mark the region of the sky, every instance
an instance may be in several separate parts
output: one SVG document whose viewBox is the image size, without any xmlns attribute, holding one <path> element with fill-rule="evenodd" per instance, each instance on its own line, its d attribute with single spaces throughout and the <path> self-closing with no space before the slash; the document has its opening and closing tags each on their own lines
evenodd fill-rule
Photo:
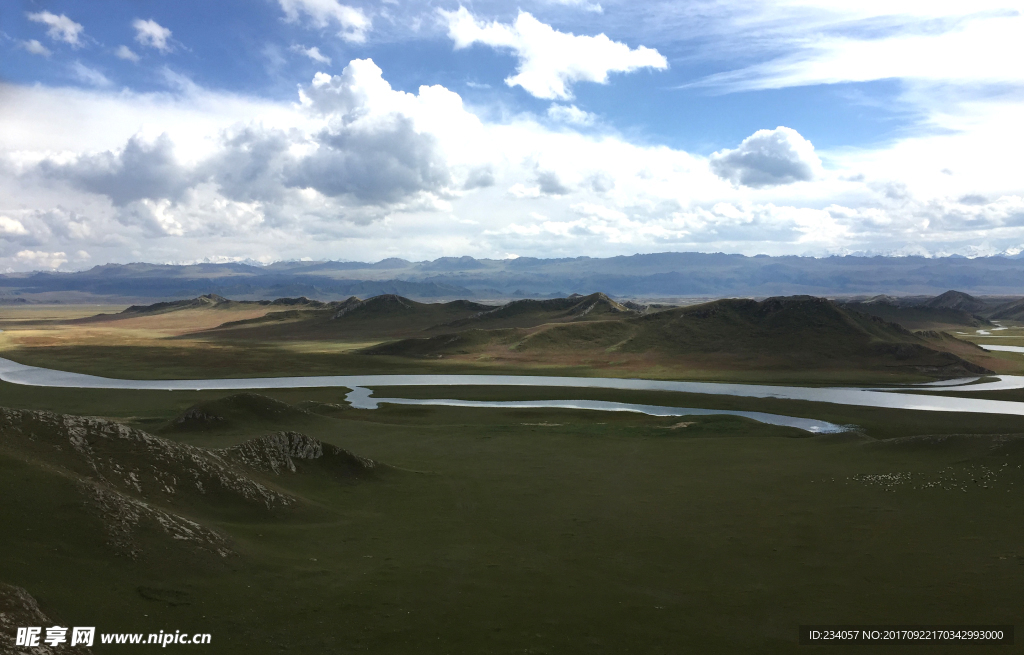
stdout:
<svg viewBox="0 0 1024 655">
<path fill-rule="evenodd" d="M 525 0 L 521 2 L 278 0 L 75 1 L 9 0 L 0 7 L 0 271 L 79 270 L 106 263 L 268 262 L 294 259 L 375 261 L 393 256 L 413 260 L 468 255 L 479 258 L 607 256 L 672 251 L 783 255 L 1015 255 L 1024 250 L 1024 65 L 1024 9 L 1019 0 L 830 0 L 722 1 Z"/>
</svg>

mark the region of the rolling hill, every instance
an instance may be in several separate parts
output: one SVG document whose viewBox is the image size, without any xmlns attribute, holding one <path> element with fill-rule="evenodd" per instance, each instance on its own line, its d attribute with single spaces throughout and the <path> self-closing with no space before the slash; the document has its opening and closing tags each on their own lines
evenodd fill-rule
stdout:
<svg viewBox="0 0 1024 655">
<path fill-rule="evenodd" d="M 493 306 L 460 300 L 443 303 L 421 303 L 393 294 L 383 294 L 363 300 L 355 297 L 342 301 L 329 303 L 320 307 L 271 312 L 259 318 L 229 322 L 205 333 L 208 337 L 218 339 L 294 340 L 377 340 L 412 335 L 437 325 L 449 323 L 492 310 Z"/>
<path fill-rule="evenodd" d="M 852 311 L 826 299 L 798 296 L 761 300 L 722 300 L 618 320 L 548 325 L 533 329 L 476 330 L 394 342 L 365 350 L 371 354 L 420 357 L 474 357 L 485 356 L 524 361 L 580 359 L 630 360 L 682 367 L 760 370 L 811 370 L 850 369 L 913 373 L 936 377 L 951 377 L 988 371 L 950 350 L 984 356 L 980 349 L 941 335 L 919 335 L 881 319 Z"/>
<path fill-rule="evenodd" d="M 209 449 L 163 438 L 108 420 L 43 412 L 0 408 L 0 458 L 13 460 L 76 491 L 79 505 L 83 503 L 94 530 L 103 530 L 104 539 L 113 552 L 135 559 L 154 549 L 165 550 L 173 544 L 185 554 L 226 557 L 234 553 L 229 539 L 211 525 L 227 517 L 272 516 L 305 503 L 302 499 L 277 487 L 273 479 L 284 472 L 324 474 L 333 479 L 356 480 L 382 469 L 377 463 L 297 432 L 279 432 L 221 449 Z M 237 418 L 258 401 L 271 401 L 250 393 L 244 399 L 229 398 L 210 408 L 234 407 Z M 302 416 L 306 413 L 272 400 L 270 415 Z M 256 423 L 265 425 L 268 412 L 249 412 Z"/>
<path fill-rule="evenodd" d="M 976 306 L 970 303 L 949 302 L 949 306 L 942 302 L 933 303 L 929 301 L 921 304 L 909 304 L 899 299 L 888 296 L 880 296 L 866 301 L 853 301 L 842 303 L 845 308 L 864 314 L 868 314 L 899 325 L 910 330 L 929 330 L 962 328 L 966 327 L 977 328 L 992 325 L 988 320 L 963 308 L 965 306 Z"/>
</svg>

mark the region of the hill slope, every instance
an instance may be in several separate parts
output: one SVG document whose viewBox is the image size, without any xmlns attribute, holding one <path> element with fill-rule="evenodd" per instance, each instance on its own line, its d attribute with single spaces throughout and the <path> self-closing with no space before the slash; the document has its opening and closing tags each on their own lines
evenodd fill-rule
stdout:
<svg viewBox="0 0 1024 655">
<path fill-rule="evenodd" d="M 209 338 L 220 339 L 297 340 L 375 340 L 413 335 L 436 325 L 448 323 L 494 309 L 494 307 L 463 300 L 458 300 L 445 303 L 421 303 L 393 294 L 384 294 L 363 300 L 355 297 L 309 309 L 300 309 L 269 313 L 264 316 L 248 320 L 229 322 L 205 333 Z"/>
<path fill-rule="evenodd" d="M 0 407 L 0 458 L 11 458 L 55 480 L 69 481 L 105 533 L 107 543 L 119 553 L 136 559 L 149 549 L 165 550 L 172 543 L 188 552 L 226 557 L 233 553 L 230 539 L 205 524 L 227 517 L 267 517 L 304 504 L 303 499 L 277 488 L 274 478 L 284 470 L 292 472 L 314 472 L 337 478 L 357 479 L 372 473 L 379 465 L 337 447 L 294 432 L 277 433 L 223 449 L 213 450 L 176 442 L 107 420 L 37 411 L 15 410 Z"/>
<path fill-rule="evenodd" d="M 826 299 L 801 296 L 762 300 L 724 300 L 616 321 L 603 321 L 549 326 L 535 330 L 494 330 L 402 341 L 367 350 L 371 354 L 472 357 L 484 354 L 528 361 L 557 361 L 585 358 L 625 359 L 678 367 L 759 370 L 871 370 L 941 377 L 954 377 L 988 370 L 949 352 L 941 339 L 917 335 L 897 325 L 846 309 Z"/>
<path fill-rule="evenodd" d="M 953 290 L 949 290 L 925 302 L 923 306 L 931 308 L 959 310 L 971 313 L 976 313 L 985 311 L 990 305 L 982 300 L 963 292 Z"/>
<path fill-rule="evenodd" d="M 912 305 L 901 304 L 895 299 L 873 299 L 866 302 L 851 302 L 843 303 L 843 307 L 857 312 L 874 316 L 889 322 L 896 323 L 909 330 L 927 330 L 990 326 L 990 322 L 983 318 L 963 309 L 928 305 L 930 304 Z"/>
</svg>

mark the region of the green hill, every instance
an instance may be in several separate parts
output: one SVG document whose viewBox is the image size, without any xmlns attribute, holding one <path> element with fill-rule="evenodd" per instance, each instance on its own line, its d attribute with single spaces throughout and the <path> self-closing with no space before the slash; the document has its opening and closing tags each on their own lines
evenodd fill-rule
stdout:
<svg viewBox="0 0 1024 655">
<path fill-rule="evenodd" d="M 899 304 L 895 299 L 874 299 L 864 302 L 851 302 L 843 303 L 844 308 L 877 317 L 889 322 L 896 323 L 909 330 L 925 330 L 986 327 L 992 325 L 989 321 L 964 309 L 940 306 Z"/>
<path fill-rule="evenodd" d="M 933 308 L 960 310 L 971 313 L 978 313 L 986 311 L 990 306 L 985 301 L 966 293 L 954 290 L 950 290 L 925 302 L 923 306 Z"/>
<path fill-rule="evenodd" d="M 243 392 L 215 400 L 202 402 L 188 408 L 159 430 L 161 434 L 177 435 L 192 433 L 243 434 L 266 429 L 293 429 L 315 421 L 321 418 L 308 411 L 257 393 Z"/>
<path fill-rule="evenodd" d="M 592 320 L 603 320 L 624 318 L 638 315 L 640 312 L 615 301 L 602 293 L 594 293 L 586 296 L 575 294 L 567 297 L 543 300 L 525 299 L 510 302 L 503 306 L 478 313 L 472 316 L 446 324 L 436 326 L 434 330 L 520 328 L 536 327 L 543 324 L 550 323 Z"/>
<path fill-rule="evenodd" d="M 461 300 L 444 303 L 421 303 L 391 293 L 364 299 L 353 297 L 344 301 L 328 303 L 322 307 L 272 312 L 260 318 L 226 323 L 203 334 L 209 338 L 222 339 L 293 340 L 340 340 L 345 341 L 376 340 L 414 335 L 439 324 L 446 324 L 494 309 L 492 306 Z"/>
<path fill-rule="evenodd" d="M 163 438 L 108 420 L 43 412 L 0 408 L 0 453 L 73 490 L 114 551 L 134 559 L 153 549 L 163 550 L 174 544 L 188 553 L 227 557 L 234 551 L 229 539 L 210 526 L 224 519 L 265 519 L 306 504 L 301 498 L 278 488 L 275 479 L 283 472 L 324 476 L 336 480 L 353 480 L 368 478 L 383 469 L 379 464 L 297 432 L 279 432 L 221 449 L 207 449 Z M 208 404 L 207 409 L 252 405 L 262 397 L 230 398 Z M 306 414 L 297 410 L 287 413 L 277 406 L 263 409 L 263 415 L 278 419 Z"/>
<path fill-rule="evenodd" d="M 274 475 L 318 472 L 335 478 L 355 479 L 371 475 L 380 470 L 381 466 L 372 460 L 355 455 L 349 451 L 294 431 L 284 431 L 254 439 L 228 448 L 212 451 L 230 462 L 257 473 Z"/>
<path fill-rule="evenodd" d="M 368 349 L 366 353 L 430 357 L 492 354 L 527 361 L 562 361 L 599 358 L 641 361 L 662 366 L 776 371 L 847 369 L 884 371 L 940 377 L 951 377 L 988 371 L 950 352 L 945 339 L 913 333 L 893 323 L 846 309 L 828 300 L 804 295 L 763 300 L 722 300 L 614 321 L 599 321 L 546 326 L 535 330 L 501 330 L 436 336 L 428 339 L 411 339 Z M 967 343 L 963 348 L 975 351 Z"/>
<path fill-rule="evenodd" d="M 992 310 L 990 317 L 995 320 L 1003 320 L 1024 321 L 1024 299 L 1006 303 L 997 307 Z"/>
</svg>

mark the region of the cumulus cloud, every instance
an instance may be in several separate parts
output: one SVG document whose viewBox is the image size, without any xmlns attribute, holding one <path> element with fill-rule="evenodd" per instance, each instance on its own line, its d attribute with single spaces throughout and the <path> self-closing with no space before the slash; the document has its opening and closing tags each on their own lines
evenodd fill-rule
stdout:
<svg viewBox="0 0 1024 655">
<path fill-rule="evenodd" d="M 15 258 L 18 263 L 29 266 L 34 269 L 56 269 L 69 261 L 65 252 L 51 252 L 27 250 L 23 250 L 16 253 Z"/>
<path fill-rule="evenodd" d="M 19 236 L 24 236 L 28 234 L 28 232 L 20 221 L 6 216 L 0 215 L 0 236 L 8 237 Z"/>
<path fill-rule="evenodd" d="M 420 191 L 438 191 L 450 182 L 450 176 L 432 136 L 418 133 L 409 118 L 397 115 L 385 121 L 376 122 L 371 126 L 348 127 L 322 132 L 315 137 L 318 149 L 289 168 L 285 183 L 290 186 L 315 189 L 325 195 L 334 197 L 348 195 L 361 204 L 384 204 L 397 202 Z"/>
<path fill-rule="evenodd" d="M 740 185 L 751 187 L 763 187 L 787 184 L 799 181 L 809 181 L 814 179 L 821 165 L 812 144 L 793 129 L 780 126 L 773 130 L 762 129 L 742 141 L 738 148 L 719 151 L 710 156 L 711 169 L 719 176 Z"/>
<path fill-rule="evenodd" d="M 519 86 L 537 98 L 567 100 L 572 98 L 571 84 L 583 81 L 607 84 L 609 72 L 631 72 L 643 68 L 668 69 L 668 61 L 656 50 L 643 46 L 633 49 L 602 34 L 595 36 L 576 35 L 558 31 L 525 12 L 520 12 L 513 24 L 479 21 L 463 6 L 455 12 L 441 11 L 442 17 L 447 21 L 449 37 L 454 41 L 456 49 L 466 48 L 476 43 L 513 51 L 518 59 L 517 74 L 505 79 L 507 86 Z"/>
<path fill-rule="evenodd" d="M 395 93 L 383 78 L 381 69 L 369 60 L 355 60 L 338 76 L 318 75 L 304 93 L 314 111 L 331 115 L 328 127 L 314 135 L 315 150 L 288 168 L 286 184 L 293 187 L 312 188 L 327 196 L 349 196 L 358 203 L 379 205 L 398 202 L 420 192 L 440 192 L 451 183 L 450 173 L 433 135 L 417 130 L 412 118 L 400 112 L 374 107 L 371 98 L 385 99 Z"/>
<path fill-rule="evenodd" d="M 56 41 L 62 41 L 76 47 L 81 46 L 80 36 L 84 29 L 82 25 L 75 22 L 63 14 L 58 16 L 48 11 L 27 14 L 28 19 L 34 22 L 41 23 L 47 26 L 47 36 Z"/>
<path fill-rule="evenodd" d="M 53 53 L 37 40 L 30 40 L 23 41 L 19 44 L 23 49 L 32 54 L 48 57 Z"/>
<path fill-rule="evenodd" d="M 570 193 L 571 189 L 562 183 L 557 173 L 553 171 L 539 171 L 536 178 L 537 183 L 537 187 L 542 194 L 549 195 L 565 195 Z"/>
<path fill-rule="evenodd" d="M 463 185 L 463 189 L 468 190 L 491 187 L 496 183 L 493 167 L 489 166 L 482 166 L 473 169 L 469 172 Z"/>
<path fill-rule="evenodd" d="M 138 54 L 133 51 L 126 45 L 121 45 L 116 49 L 115 54 L 118 58 L 128 61 L 134 62 L 138 62 L 140 58 Z"/>
<path fill-rule="evenodd" d="M 140 19 L 135 19 L 132 24 L 136 32 L 135 40 L 143 46 L 150 47 L 164 53 L 170 52 L 173 48 L 169 42 L 172 36 L 172 31 L 151 19 L 144 20 Z"/>
<path fill-rule="evenodd" d="M 124 206 L 134 201 L 145 199 L 178 199 L 194 182 L 192 175 L 175 160 L 173 152 L 173 143 L 165 134 L 152 143 L 147 145 L 139 136 L 131 138 L 120 152 L 109 151 L 93 155 L 84 155 L 69 163 L 59 163 L 52 160 L 45 160 L 36 167 L 37 173 L 46 179 L 64 181 L 76 188 L 109 197 L 115 206 Z"/>
<path fill-rule="evenodd" d="M 261 128 L 257 126 L 247 126 L 225 136 L 222 149 L 200 167 L 203 171 L 201 177 L 209 177 L 218 185 L 222 194 L 230 199 L 241 202 L 253 202 L 276 203 L 282 200 L 282 172 L 286 163 L 288 150 L 292 146 L 294 137 L 285 131 Z"/>
<path fill-rule="evenodd" d="M 342 4 L 335 0 L 278 0 L 288 22 L 296 22 L 300 19 L 300 15 L 305 15 L 316 28 L 324 29 L 334 22 L 341 30 L 338 35 L 344 40 L 355 43 L 362 43 L 366 41 L 366 35 L 372 27 L 372 22 L 362 9 Z"/>
<path fill-rule="evenodd" d="M 331 59 L 320 52 L 319 48 L 315 46 L 308 48 L 298 45 L 293 45 L 291 48 L 292 51 L 302 54 L 314 61 L 326 64 L 331 64 Z"/>
<path fill-rule="evenodd" d="M 893 250 L 912 244 L 926 252 L 972 252 L 970 245 L 1001 250 L 1024 243 L 1024 206 L 1017 173 L 984 144 L 1013 145 L 1020 115 L 1009 110 L 991 133 L 963 130 L 873 149 L 827 153 L 834 175 L 823 175 L 812 145 L 787 128 L 758 132 L 738 146 L 707 158 L 665 146 L 637 144 L 601 128 L 577 131 L 529 113 L 490 121 L 467 111 L 458 95 L 441 86 L 425 86 L 412 93 L 394 90 L 372 60 L 354 60 L 338 75 L 319 74 L 300 90 L 298 103 L 256 101 L 187 84 L 177 91 L 148 94 L 84 89 L 14 88 L 0 107 L 2 215 L 0 245 L 47 254 L 87 250 L 96 261 L 135 259 L 198 259 L 215 256 L 365 258 L 372 252 L 427 259 L 445 254 L 563 256 L 695 249 L 777 254 Z M 46 267 L 4 252 L 0 264 L 20 269 Z M 133 130 L 145 123 L 155 127 L 133 137 Z M 72 255 L 61 268 L 81 265 Z M 786 185 L 810 176 L 812 184 Z"/>
</svg>

